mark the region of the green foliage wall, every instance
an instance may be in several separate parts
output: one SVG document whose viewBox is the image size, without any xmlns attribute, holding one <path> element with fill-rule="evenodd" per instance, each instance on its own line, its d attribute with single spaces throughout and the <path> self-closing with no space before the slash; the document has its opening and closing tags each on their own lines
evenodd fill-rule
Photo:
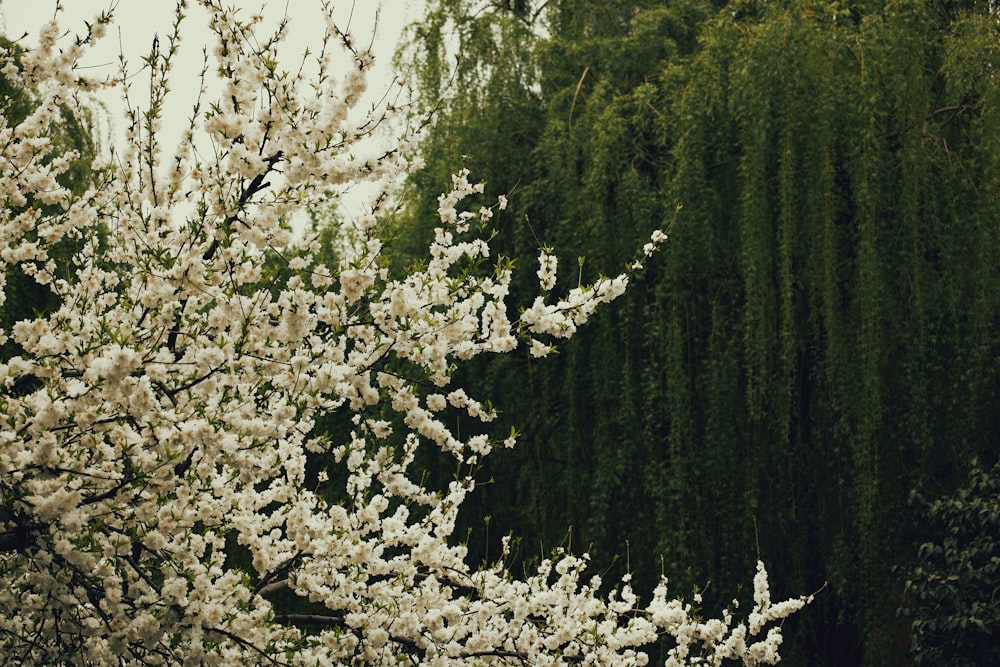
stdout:
<svg viewBox="0 0 1000 667">
<path fill-rule="evenodd" d="M 671 239 L 630 291 L 552 361 L 536 365 L 525 354 L 476 366 L 466 381 L 495 397 L 506 419 L 525 433 L 519 449 L 492 457 L 475 511 L 493 514 L 488 526 L 469 523 L 469 547 L 487 559 L 508 530 L 525 536 L 522 553 L 527 559 L 568 539 L 562 527 L 572 524 L 572 548 L 590 551 L 598 567 L 633 568 L 647 587 L 662 568 L 680 593 L 710 582 L 705 601 L 722 606 L 746 579 L 758 554 L 768 563 L 780 595 L 823 591 L 790 629 L 786 658 L 792 664 L 900 664 L 908 648 L 906 623 L 894 617 L 902 587 L 891 566 L 913 560 L 906 499 L 913 487 L 939 493 L 961 482 L 973 457 L 994 458 L 1000 429 L 1000 234 L 1000 81 L 995 77 L 1000 31 L 983 7 L 934 2 L 805 3 L 607 2 L 552 2 L 544 38 L 521 32 L 514 54 L 539 78 L 503 79 L 502 89 L 446 110 L 426 149 L 428 168 L 411 182 L 419 203 L 401 223 L 402 239 L 427 239 L 412 222 L 432 212 L 448 171 L 465 162 L 493 193 L 514 192 L 499 242 L 530 281 L 539 245 L 558 248 L 561 284 L 619 270 L 655 226 L 670 227 Z M 504 68 L 465 68 L 466 85 L 491 90 Z M 494 56 L 470 36 L 458 49 L 467 58 Z M 476 20 L 524 24 L 524 17 L 497 10 Z"/>
</svg>

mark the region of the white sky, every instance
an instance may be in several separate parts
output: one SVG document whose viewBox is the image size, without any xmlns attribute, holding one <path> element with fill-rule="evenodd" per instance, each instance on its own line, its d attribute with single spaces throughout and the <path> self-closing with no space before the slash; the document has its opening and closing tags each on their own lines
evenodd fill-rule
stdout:
<svg viewBox="0 0 1000 667">
<path fill-rule="evenodd" d="M 142 69 L 141 57 L 148 53 L 155 35 L 159 35 L 161 47 L 172 29 L 175 5 L 173 0 L 63 0 L 58 24 L 72 34 L 84 31 L 84 22 L 115 4 L 115 24 L 84 63 L 113 75 L 117 72 L 120 49 L 125 55 L 130 73 Z M 393 75 L 391 64 L 403 27 L 418 18 L 423 10 L 424 0 L 333 0 L 334 20 L 340 28 L 351 33 L 357 46 L 364 47 L 371 41 L 376 60 L 369 79 L 369 100 L 374 101 L 390 88 Z M 195 0 L 189 0 L 185 19 L 181 29 L 182 40 L 171 81 L 171 92 L 167 99 L 162 146 L 173 147 L 187 125 L 198 88 L 197 82 L 202 66 L 202 46 L 212 43 L 204 12 Z M 316 52 L 321 43 L 324 25 L 320 0 L 224 0 L 225 4 L 237 6 L 248 15 L 263 10 L 267 26 L 275 25 L 286 12 L 290 19 L 289 33 L 284 44 L 284 64 L 290 69 L 297 67 L 306 45 Z M 57 0 L 0 0 L 0 33 L 27 46 L 36 43 L 39 28 L 53 16 Z M 118 94 L 104 100 L 110 111 L 112 142 L 120 145 L 124 129 L 124 107 Z M 133 89 L 133 103 L 141 106 L 144 95 L 140 86 L 144 75 L 140 74 Z M 353 198 L 362 203 L 366 194 L 362 191 L 344 201 L 349 216 Z M 193 85 L 185 86 L 184 80 L 191 80 Z"/>
</svg>

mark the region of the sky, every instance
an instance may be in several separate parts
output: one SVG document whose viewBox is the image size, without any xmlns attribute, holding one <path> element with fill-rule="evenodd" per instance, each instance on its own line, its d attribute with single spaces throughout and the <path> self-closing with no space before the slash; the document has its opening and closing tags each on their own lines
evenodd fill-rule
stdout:
<svg viewBox="0 0 1000 667">
<path fill-rule="evenodd" d="M 115 23 L 98 47 L 84 62 L 99 73 L 105 70 L 111 75 L 117 72 L 120 51 L 125 54 L 130 72 L 138 72 L 142 67 L 141 57 L 149 52 L 155 35 L 163 42 L 172 29 L 175 1 L 164 0 L 62 0 L 58 19 L 61 27 L 73 34 L 83 31 L 85 21 L 114 6 Z M 341 29 L 349 31 L 357 44 L 365 46 L 370 42 L 376 58 L 369 81 L 368 97 L 372 102 L 389 89 L 394 76 L 391 65 L 404 25 L 419 18 L 424 2 L 409 0 L 333 0 L 333 18 Z M 163 146 L 174 146 L 186 127 L 198 88 L 198 84 L 184 86 L 185 79 L 196 83 L 202 67 L 201 46 L 212 42 L 204 14 L 195 0 L 189 0 L 187 14 L 181 33 L 182 41 L 166 106 L 168 113 L 164 123 Z M 235 5 L 249 14 L 262 11 L 268 25 L 275 25 L 286 12 L 290 19 L 290 31 L 285 43 L 285 64 L 289 69 L 300 62 L 303 48 L 308 45 L 315 51 L 321 44 L 323 25 L 321 0 L 224 0 L 226 5 Z M 0 33 L 27 46 L 36 43 L 39 28 L 52 18 L 57 4 L 56 0 L 0 0 Z M 102 99 L 108 110 L 109 123 L 103 132 L 111 143 L 120 144 L 124 133 L 124 105 L 118 93 Z M 358 206 L 368 197 L 361 189 L 343 201 L 348 216 L 352 205 Z M 133 96 L 137 102 L 142 98 L 140 73 Z"/>
</svg>

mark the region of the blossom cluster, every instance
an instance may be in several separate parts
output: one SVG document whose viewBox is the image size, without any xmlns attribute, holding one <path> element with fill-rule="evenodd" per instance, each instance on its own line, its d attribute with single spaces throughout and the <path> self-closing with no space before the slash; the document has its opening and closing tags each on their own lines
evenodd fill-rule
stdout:
<svg viewBox="0 0 1000 667">
<path fill-rule="evenodd" d="M 216 0 L 200 0 L 216 41 L 208 53 L 222 89 L 213 100 L 207 82 L 186 135 L 171 155 L 158 142 L 165 94 L 187 4 L 180 1 L 174 30 L 147 60 L 153 84 L 149 108 L 129 111 L 127 149 L 93 165 L 94 187 L 76 194 L 60 181 L 74 155 L 59 154 L 50 137 L 63 105 L 85 104 L 86 93 L 101 86 L 129 84 L 89 79 L 78 58 L 112 19 L 102 14 L 69 46 L 55 22 L 44 27 L 37 47 L 0 62 L 5 79 L 39 92 L 39 102 L 25 119 L 0 116 L 0 277 L 15 267 L 57 296 L 59 305 L 1 331 L 0 388 L 0 655 L 17 664 L 292 664 L 646 664 L 643 648 L 665 633 L 677 638 L 668 665 L 736 658 L 750 665 L 776 663 L 781 630 L 773 624 L 804 605 L 803 598 L 771 605 L 763 565 L 755 581 L 755 608 L 745 624 L 731 618 L 702 621 L 690 606 L 667 597 L 665 580 L 645 606 L 624 580 L 608 596 L 599 578 L 585 579 L 587 558 L 560 552 L 522 580 L 498 563 L 478 569 L 467 564 L 465 548 L 451 537 L 477 463 L 501 442 L 451 429 L 456 415 L 489 423 L 494 409 L 453 384 L 454 368 L 478 354 L 510 352 L 524 343 L 538 356 L 577 330 L 598 307 L 624 292 L 629 275 L 604 278 L 554 298 L 556 257 L 543 252 L 541 296 L 514 319 L 507 304 L 511 271 L 470 228 L 486 226 L 507 201 L 483 202 L 483 187 L 461 171 L 440 201 L 439 219 L 424 267 L 396 278 L 385 261 L 378 202 L 348 236 L 335 267 L 321 264 L 315 238 L 296 245 L 288 220 L 296 211 L 332 204 L 339 185 L 406 174 L 409 134 L 391 150 L 367 157 L 357 148 L 396 108 L 355 114 L 373 58 L 330 20 L 313 79 L 277 67 L 285 25 L 266 35 L 260 17 L 245 17 Z M 415 461 L 419 447 L 437 447 L 455 458 L 459 472 L 443 489 L 430 486 Z M 656 231 L 641 255 L 649 256 L 667 237 Z M 346 72 L 338 79 L 335 53 L 346 54 Z"/>
</svg>

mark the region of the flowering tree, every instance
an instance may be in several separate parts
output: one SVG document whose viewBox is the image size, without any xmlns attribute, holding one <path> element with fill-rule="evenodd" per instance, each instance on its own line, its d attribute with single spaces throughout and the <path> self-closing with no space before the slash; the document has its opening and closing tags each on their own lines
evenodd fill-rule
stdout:
<svg viewBox="0 0 1000 667">
<path fill-rule="evenodd" d="M 506 204 L 475 202 L 482 189 L 461 172 L 440 202 L 440 221 L 424 267 L 399 280 L 389 275 L 377 219 L 385 196 L 344 235 L 344 256 L 334 267 L 320 264 L 315 240 L 294 247 L 288 220 L 296 211 L 329 205 L 342 184 L 406 173 L 408 137 L 373 157 L 351 153 L 393 110 L 357 114 L 372 56 L 329 20 L 314 77 L 281 69 L 276 56 L 287 26 L 265 36 L 259 17 L 242 17 L 216 0 L 201 0 L 215 37 L 189 130 L 174 153 L 165 153 L 158 140 L 172 58 L 177 51 L 185 3 L 180 1 L 173 31 L 146 59 L 152 85 L 147 109 L 130 105 L 127 150 L 94 167 L 94 188 L 75 195 L 59 178 L 76 154 L 57 154 L 52 136 L 63 104 L 82 109 L 90 92 L 109 83 L 87 79 L 77 62 L 112 19 L 100 14 L 75 41 L 62 39 L 55 21 L 42 28 L 38 47 L 4 58 L 2 76 L 40 94 L 39 104 L 20 122 L 0 117 L 0 260 L 4 269 L 16 266 L 58 296 L 56 309 L 18 322 L 0 337 L 19 351 L 0 360 L 0 653 L 17 664 L 616 664 L 645 664 L 641 648 L 666 633 L 677 638 L 667 663 L 776 662 L 781 630 L 772 624 L 803 606 L 805 598 L 771 604 L 762 564 L 754 580 L 754 607 L 746 620 L 701 618 L 693 605 L 668 598 L 665 579 L 643 606 L 625 580 L 607 594 L 598 577 L 585 578 L 586 558 L 559 552 L 524 579 L 516 578 L 499 562 L 477 569 L 466 564 L 464 548 L 449 538 L 477 462 L 499 444 L 482 435 L 458 437 L 444 423 L 458 412 L 487 423 L 495 413 L 451 382 L 454 366 L 480 353 L 511 351 L 521 343 L 541 357 L 627 287 L 628 273 L 555 295 L 555 256 L 542 250 L 538 299 L 512 320 L 506 300 L 511 266 L 489 263 L 489 244 L 477 235 Z M 414 464 L 416 450 L 431 445 L 455 456 L 457 474 L 447 488 L 430 488 Z M 63 239 L 77 240 L 71 279 L 61 277 L 51 251 Z M 333 76 L 338 44 L 352 64 L 339 80 Z M 666 239 L 657 230 L 629 272 Z M 342 417 L 343 431 L 316 428 L 317 418 Z M 220 79 L 217 100 L 206 102 L 211 72 Z M 288 263 L 285 271 L 270 271 L 275 259 Z"/>
</svg>

